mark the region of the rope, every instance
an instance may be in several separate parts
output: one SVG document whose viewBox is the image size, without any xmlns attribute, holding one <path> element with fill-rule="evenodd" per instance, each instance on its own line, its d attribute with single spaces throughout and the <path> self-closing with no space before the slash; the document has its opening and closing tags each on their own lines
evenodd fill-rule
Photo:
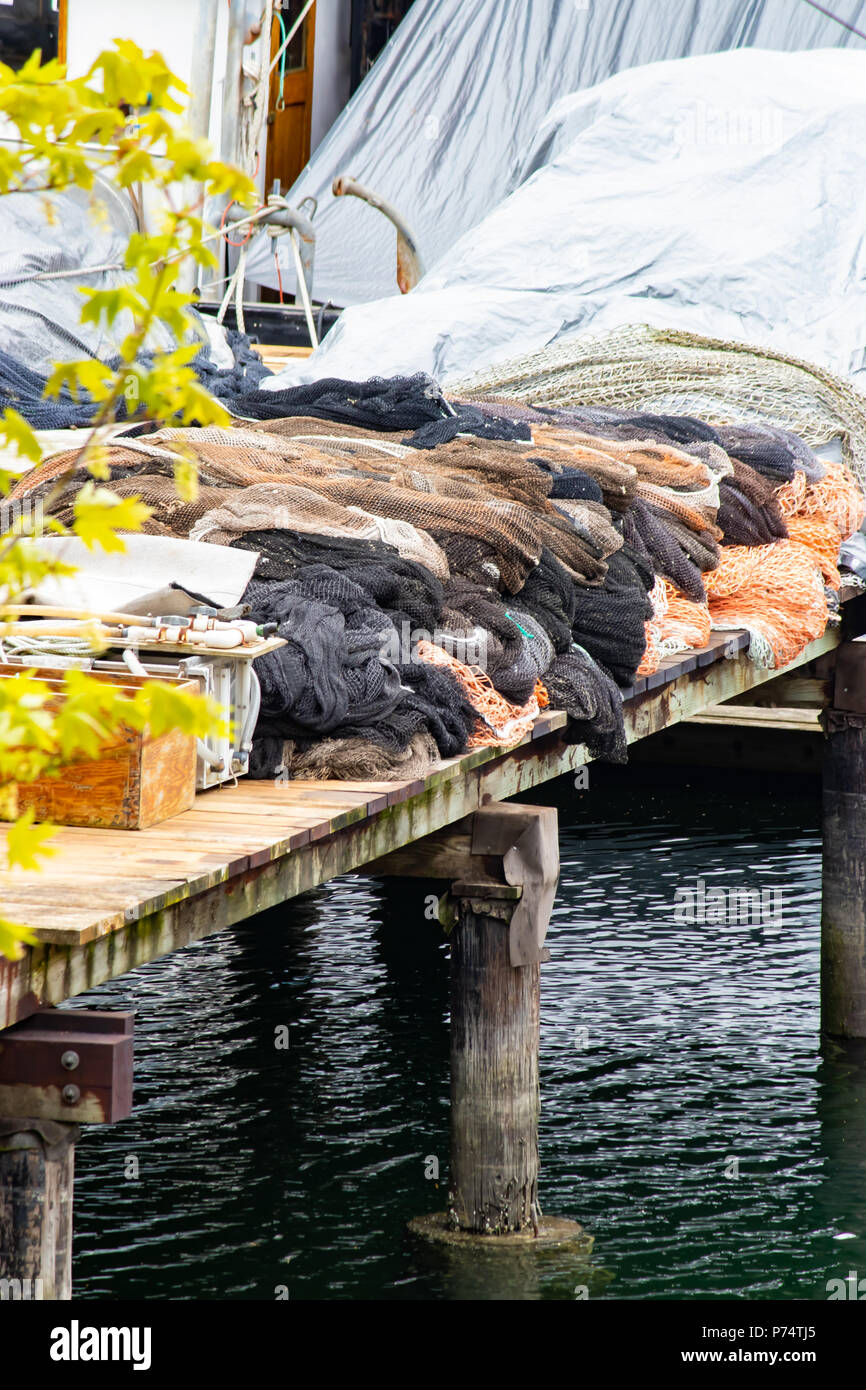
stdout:
<svg viewBox="0 0 866 1390">
<path fill-rule="evenodd" d="M 75 637 L 49 636 L 40 637 L 39 636 L 5 636 L 2 642 L 8 651 L 21 654 L 52 654 L 76 657 L 93 655 L 93 645 L 88 639 Z"/>
<path fill-rule="evenodd" d="M 316 0 L 307 0 L 306 4 L 292 25 L 270 65 L 268 75 L 273 72 L 297 32 L 306 18 Z"/>
<path fill-rule="evenodd" d="M 805 3 L 853 34 L 866 41 L 866 34 L 849 21 L 843 19 L 839 16 L 829 10 L 815 0 L 804 0 Z"/>
<path fill-rule="evenodd" d="M 236 297 L 237 328 L 241 333 L 245 333 L 243 309 L 243 293 L 244 275 L 246 263 L 247 247 L 245 243 L 241 245 L 237 264 L 228 282 L 226 291 L 217 314 L 217 322 L 221 325 L 234 293 Z"/>
<path fill-rule="evenodd" d="M 247 248 L 245 244 L 241 249 L 239 254 L 236 279 L 236 322 L 239 333 L 245 334 L 245 324 L 243 304 L 243 294 L 245 278 L 245 272 L 247 257 Z"/>
<path fill-rule="evenodd" d="M 318 347 L 319 343 L 312 311 L 312 307 L 302 265 L 296 231 L 293 227 L 290 232 L 290 238 L 295 264 L 299 292 L 301 296 L 311 342 L 314 349 Z"/>
<path fill-rule="evenodd" d="M 276 15 L 280 28 L 283 43 L 279 53 L 280 65 L 277 110 L 282 111 L 285 105 L 284 94 L 285 70 L 288 44 L 287 33 L 281 10 L 277 8 Z"/>
<path fill-rule="evenodd" d="M 48 280 L 66 278 L 78 278 L 93 274 L 125 269 L 123 263 L 113 262 L 95 266 L 77 267 L 71 269 L 56 271 L 46 271 L 24 274 L 14 278 L 7 278 L 0 281 L 0 288 L 7 288 L 18 284 L 41 280 Z"/>
</svg>

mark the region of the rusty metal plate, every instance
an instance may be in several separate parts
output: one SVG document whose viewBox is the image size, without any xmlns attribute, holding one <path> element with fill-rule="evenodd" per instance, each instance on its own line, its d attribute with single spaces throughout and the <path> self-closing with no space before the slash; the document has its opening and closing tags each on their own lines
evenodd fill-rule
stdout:
<svg viewBox="0 0 866 1390">
<path fill-rule="evenodd" d="M 76 1123 L 112 1123 L 127 1117 L 132 1111 L 133 1069 L 133 1013 L 50 1009 L 41 1010 L 0 1034 L 0 1116 L 37 1118 Z"/>
<path fill-rule="evenodd" d="M 852 641 L 842 643 L 837 650 L 836 657 L 833 705 L 834 710 L 866 715 L 866 638 L 859 638 Z"/>
</svg>

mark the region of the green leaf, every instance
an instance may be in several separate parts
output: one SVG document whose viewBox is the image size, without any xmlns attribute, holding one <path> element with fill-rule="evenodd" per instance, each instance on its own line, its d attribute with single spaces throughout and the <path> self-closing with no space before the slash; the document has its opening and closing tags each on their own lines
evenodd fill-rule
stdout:
<svg viewBox="0 0 866 1390">
<path fill-rule="evenodd" d="M 31 930 L 20 924 L 14 923 L 4 918 L 0 918 L 0 955 L 12 960 L 20 959 L 24 952 L 23 948 L 24 944 L 38 945 L 38 939 Z"/>
<path fill-rule="evenodd" d="M 31 426 L 17 411 L 10 407 L 2 413 L 2 433 L 5 437 L 7 445 L 19 455 L 38 463 L 42 460 L 42 449 Z"/>
<path fill-rule="evenodd" d="M 6 833 L 6 846 L 7 860 L 10 867 L 19 867 L 26 870 L 39 869 L 41 859 L 51 857 L 58 851 L 47 843 L 56 833 L 56 827 L 50 824 L 34 824 L 35 815 L 31 807 L 10 825 Z"/>
<path fill-rule="evenodd" d="M 174 477 L 175 485 L 180 496 L 186 502 L 195 502 L 198 496 L 198 470 L 196 461 L 191 459 L 179 461 L 174 464 Z"/>
<path fill-rule="evenodd" d="M 73 530 L 89 549 L 99 546 L 109 552 L 125 550 L 125 545 L 116 532 L 122 530 L 138 531 L 151 514 L 151 510 L 136 497 L 120 498 L 107 489 L 97 488 L 91 483 L 87 483 L 75 497 Z"/>
</svg>

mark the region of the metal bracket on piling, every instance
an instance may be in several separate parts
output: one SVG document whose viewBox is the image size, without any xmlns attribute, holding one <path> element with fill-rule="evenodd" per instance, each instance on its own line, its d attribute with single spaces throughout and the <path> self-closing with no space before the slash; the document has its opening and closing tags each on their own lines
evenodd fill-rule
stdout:
<svg viewBox="0 0 866 1390">
<path fill-rule="evenodd" d="M 850 714 L 866 717 L 866 636 L 843 643 L 836 649 L 831 713 Z"/>
<path fill-rule="evenodd" d="M 74 1154 L 80 1123 L 113 1123 L 131 1114 L 133 1089 L 133 1013 L 44 1008 L 0 1033 L 0 1300 L 27 1298 L 65 1301 L 71 1297 L 71 1264 Z"/>
<path fill-rule="evenodd" d="M 112 1123 L 127 1117 L 132 1109 L 133 1049 L 133 1013 L 46 1008 L 0 1033 L 0 1116 L 36 1118 L 68 1123 Z"/>
</svg>

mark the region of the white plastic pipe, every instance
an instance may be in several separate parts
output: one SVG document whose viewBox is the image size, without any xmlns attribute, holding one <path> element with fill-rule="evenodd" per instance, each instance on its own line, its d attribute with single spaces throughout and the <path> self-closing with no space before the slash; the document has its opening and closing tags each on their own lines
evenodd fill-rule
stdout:
<svg viewBox="0 0 866 1390">
<path fill-rule="evenodd" d="M 135 626 L 127 628 L 123 639 L 129 644 L 160 642 L 193 646 L 206 646 L 216 649 L 230 649 L 244 646 L 244 634 L 236 628 L 229 628 L 217 631 L 196 631 L 188 627 L 155 629 Z"/>
</svg>

